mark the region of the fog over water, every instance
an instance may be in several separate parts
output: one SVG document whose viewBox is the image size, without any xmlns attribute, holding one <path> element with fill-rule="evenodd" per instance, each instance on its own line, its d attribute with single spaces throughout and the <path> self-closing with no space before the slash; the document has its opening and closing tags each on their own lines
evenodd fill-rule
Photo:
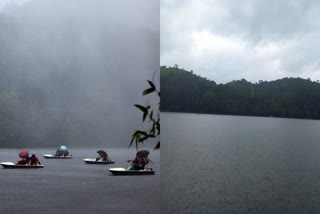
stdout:
<svg viewBox="0 0 320 214">
<path fill-rule="evenodd" d="M 32 0 L 21 5 L 13 6 L 4 12 L 0 13 L 0 113 L 4 121 L 0 125 L 0 147 L 35 147 L 52 146 L 63 144 L 78 146 L 106 145 L 114 147 L 119 147 L 127 146 L 134 130 L 142 127 L 142 115 L 133 105 L 137 103 L 144 104 L 158 102 L 153 97 L 148 101 L 142 94 L 142 90 L 149 86 L 145 80 L 155 78 L 155 82 L 159 85 L 159 1 L 138 0 L 133 2 L 128 0 L 119 1 L 59 0 Z"/>
</svg>

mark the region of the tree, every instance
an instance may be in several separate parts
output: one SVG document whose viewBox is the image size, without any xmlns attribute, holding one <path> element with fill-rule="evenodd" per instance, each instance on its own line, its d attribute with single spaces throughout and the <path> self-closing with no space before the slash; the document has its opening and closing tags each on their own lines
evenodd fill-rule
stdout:
<svg viewBox="0 0 320 214">
<path fill-rule="evenodd" d="M 129 147 L 132 146 L 133 142 L 135 142 L 136 148 L 138 151 L 138 145 L 139 143 L 143 143 L 149 139 L 151 138 L 155 138 L 159 136 L 160 136 L 160 101 L 159 101 L 157 109 L 154 110 L 150 105 L 146 104 L 145 106 L 137 104 L 134 106 L 143 112 L 142 119 L 144 123 L 148 118 L 148 122 L 151 122 L 151 126 L 152 127 L 147 130 L 137 130 L 133 133 Z M 142 94 L 144 96 L 155 93 L 160 99 L 160 91 L 158 91 L 153 81 L 147 80 L 147 83 L 148 81 L 150 87 L 144 90 Z M 160 149 L 160 140 L 159 140 L 156 145 L 154 149 Z"/>
<path fill-rule="evenodd" d="M 161 108 L 161 112 L 183 112 L 202 113 L 223 114 L 240 115 L 263 116 L 301 118 L 320 119 L 320 84 L 307 79 L 297 78 L 285 78 L 269 82 L 261 80 L 257 83 L 252 83 L 244 79 L 236 80 L 223 84 L 217 84 L 214 82 L 186 70 L 173 67 L 169 67 L 161 66 L 160 71 L 161 91 L 162 89 Z"/>
</svg>

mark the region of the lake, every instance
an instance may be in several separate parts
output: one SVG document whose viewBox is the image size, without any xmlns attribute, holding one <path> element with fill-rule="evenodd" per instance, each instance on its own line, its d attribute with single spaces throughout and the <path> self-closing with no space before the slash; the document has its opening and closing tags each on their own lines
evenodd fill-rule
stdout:
<svg viewBox="0 0 320 214">
<path fill-rule="evenodd" d="M 221 213 L 225 214 L 232 213 L 320 213 L 320 121 L 291 119 L 236 116 L 228 116 L 197 114 L 171 113 L 161 113 L 161 136 L 162 145 L 161 152 L 161 169 L 162 173 L 161 180 L 161 212 L 173 214 L 180 213 L 186 214 L 190 213 Z"/>
<path fill-rule="evenodd" d="M 85 164 L 83 159 L 97 156 L 96 151 L 102 148 L 68 149 L 74 158 L 67 160 L 50 160 L 42 158 L 42 154 L 55 152 L 56 148 L 47 148 L 43 149 L 29 149 L 29 154 L 34 153 L 39 157 L 40 161 L 45 167 L 42 169 L 3 169 L 1 166 L 0 173 L 0 213 L 21 213 L 28 214 L 61 213 L 65 214 L 74 213 L 86 214 L 91 213 L 106 213 L 133 214 L 140 213 L 149 214 L 151 213 L 160 214 L 160 151 L 153 151 L 153 149 L 149 149 L 150 153 L 149 157 L 153 162 L 147 165 L 157 171 L 154 176 L 113 176 L 108 170 L 108 168 L 119 167 L 127 167 L 131 164 L 126 161 L 135 157 L 135 149 L 121 148 L 111 148 L 106 150 L 111 158 L 116 161 L 115 164 L 107 165 L 99 165 Z M 18 158 L 19 149 L 0 149 L 0 162 L 16 162 Z"/>
</svg>

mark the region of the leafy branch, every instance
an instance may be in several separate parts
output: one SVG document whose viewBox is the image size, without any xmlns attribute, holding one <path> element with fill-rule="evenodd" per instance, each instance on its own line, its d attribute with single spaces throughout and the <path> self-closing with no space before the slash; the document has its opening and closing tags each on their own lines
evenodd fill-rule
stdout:
<svg viewBox="0 0 320 214">
<path fill-rule="evenodd" d="M 142 117 L 142 121 L 145 122 L 148 118 L 148 122 L 152 124 L 150 129 L 146 130 L 136 130 L 132 135 L 131 142 L 130 140 L 129 148 L 134 142 L 136 146 L 137 151 L 138 149 L 138 145 L 139 143 L 143 143 L 149 139 L 151 138 L 155 138 L 160 135 L 160 102 L 158 103 L 158 107 L 154 112 L 154 108 L 153 110 L 150 105 L 146 104 L 145 106 L 137 104 L 133 105 L 137 108 L 143 113 Z M 155 93 L 160 99 L 160 91 L 158 91 L 156 87 L 153 82 L 154 81 L 147 80 L 148 83 L 150 87 L 146 89 L 142 92 L 142 95 L 145 96 L 150 94 L 154 94 Z M 154 149 L 160 149 L 160 140 L 159 140 L 156 145 Z"/>
</svg>

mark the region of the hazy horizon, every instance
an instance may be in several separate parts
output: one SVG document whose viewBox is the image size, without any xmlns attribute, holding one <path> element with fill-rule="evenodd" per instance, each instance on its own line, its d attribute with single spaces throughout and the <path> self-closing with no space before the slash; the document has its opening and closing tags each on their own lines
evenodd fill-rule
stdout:
<svg viewBox="0 0 320 214">
<path fill-rule="evenodd" d="M 155 82 L 159 87 L 159 1 L 150 2 L 145 0 L 116 2 L 104 1 L 74 0 L 69 1 L 55 0 L 31 0 L 21 5 L 14 7 L 8 12 L 0 14 L 0 22 L 2 34 L 0 38 L 0 68 L 3 79 L 0 83 L 0 89 L 4 92 L 3 99 L 8 100 L 8 93 L 13 94 L 7 109 L 13 117 L 9 124 L 19 137 L 19 141 L 14 141 L 14 137 L 8 137 L 7 142 L 0 141 L 0 145 L 7 145 L 18 147 L 25 145 L 55 147 L 54 142 L 59 144 L 86 146 L 96 145 L 119 146 L 123 147 L 129 145 L 131 135 L 135 129 L 143 127 L 141 113 L 133 105 L 137 103 L 141 104 L 157 102 L 152 98 L 148 101 L 142 94 L 142 90 L 149 86 L 145 80 L 152 79 L 155 73 Z"/>
</svg>

